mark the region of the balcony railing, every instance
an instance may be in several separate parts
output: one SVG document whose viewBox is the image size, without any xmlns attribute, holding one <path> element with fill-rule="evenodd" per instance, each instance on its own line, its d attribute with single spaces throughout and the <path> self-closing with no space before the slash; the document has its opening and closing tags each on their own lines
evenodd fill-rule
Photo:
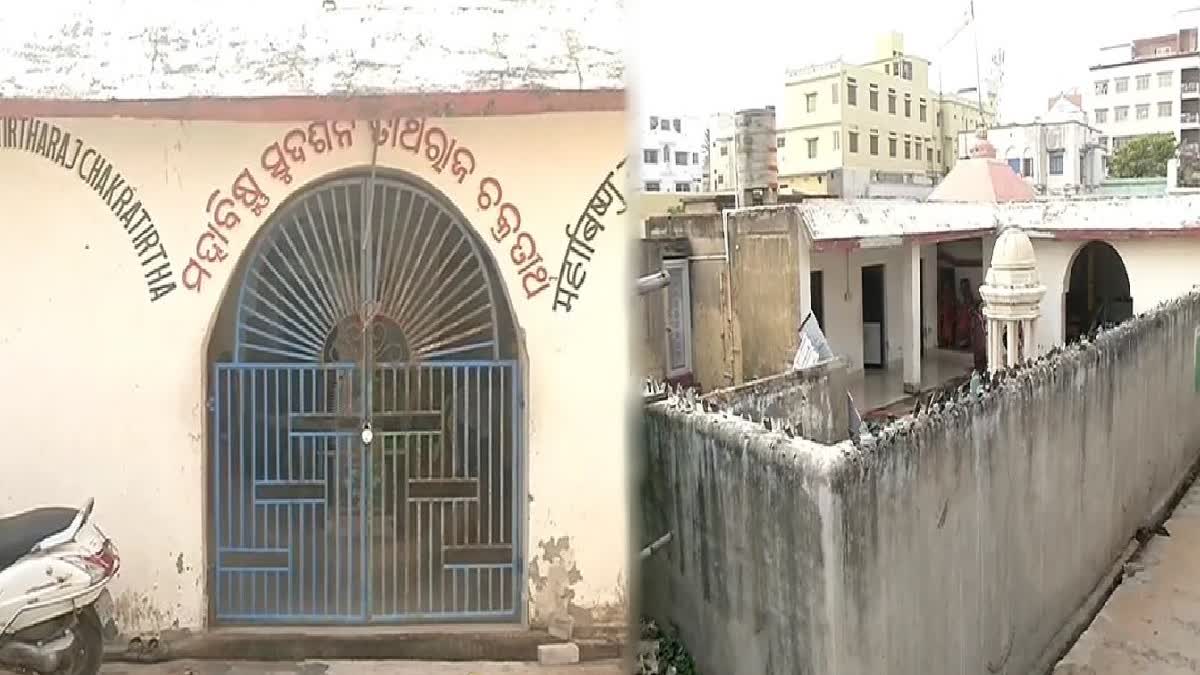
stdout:
<svg viewBox="0 0 1200 675">
<path fill-rule="evenodd" d="M 1200 124 L 1200 112 L 1183 112 L 1181 115 L 1181 122 L 1184 124 Z"/>
<path fill-rule="evenodd" d="M 1200 82 L 1183 82 L 1181 85 L 1181 94 L 1200 94 Z"/>
</svg>

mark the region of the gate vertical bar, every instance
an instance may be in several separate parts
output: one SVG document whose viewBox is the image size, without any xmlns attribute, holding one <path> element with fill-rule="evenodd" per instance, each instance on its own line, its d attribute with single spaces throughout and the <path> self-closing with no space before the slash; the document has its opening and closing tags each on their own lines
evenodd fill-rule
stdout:
<svg viewBox="0 0 1200 675">
<path fill-rule="evenodd" d="M 370 133 L 371 149 L 370 173 L 364 185 L 363 201 L 365 205 L 359 231 L 361 239 L 360 247 L 361 321 L 361 359 L 358 376 L 362 378 L 361 397 L 361 423 L 364 429 L 371 428 L 373 417 L 373 389 L 375 369 L 373 335 L 373 326 L 378 308 L 374 266 L 375 260 L 373 225 L 375 188 L 379 146 L 374 133 Z M 373 565 L 373 541 L 376 522 L 373 505 L 375 497 L 374 492 L 375 459 L 377 454 L 363 438 L 354 443 L 359 448 L 360 514 L 360 558 L 361 610 L 364 620 L 372 615 Z"/>
<path fill-rule="evenodd" d="M 512 608 L 517 617 L 521 617 L 525 611 L 525 605 L 521 596 L 525 543 L 524 525 L 526 516 L 527 500 L 520 496 L 528 493 L 525 481 L 524 454 L 521 450 L 522 446 L 521 428 L 517 421 L 524 419 L 524 402 L 521 396 L 522 386 L 519 361 L 514 361 L 514 365 L 510 366 L 512 419 L 511 439 L 513 456 L 511 466 L 513 467 L 512 524 L 513 565 L 512 578 Z"/>
<path fill-rule="evenodd" d="M 219 554 L 215 553 L 221 549 L 223 529 L 221 525 L 222 514 L 221 503 L 221 467 L 220 454 L 225 445 L 221 440 L 221 409 L 224 404 L 221 394 L 222 390 L 222 369 L 219 364 L 214 364 L 212 374 L 213 379 L 212 412 L 212 431 L 210 437 L 215 441 L 213 445 L 214 450 L 211 455 L 212 469 L 210 474 L 212 502 L 209 513 L 214 516 L 213 531 L 213 545 L 210 550 L 214 552 L 214 557 L 219 559 Z M 212 604 L 214 614 L 219 612 L 223 595 L 222 577 L 218 560 L 214 559 L 211 564 L 214 571 L 213 587 L 215 600 Z"/>
</svg>

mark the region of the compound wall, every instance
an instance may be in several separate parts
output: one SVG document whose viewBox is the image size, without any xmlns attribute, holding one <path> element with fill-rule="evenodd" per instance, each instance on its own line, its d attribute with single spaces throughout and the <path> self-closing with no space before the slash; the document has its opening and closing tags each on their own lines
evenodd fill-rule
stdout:
<svg viewBox="0 0 1200 675">
<path fill-rule="evenodd" d="M 856 444 L 823 445 L 766 429 L 756 423 L 675 397 L 646 411 L 643 499 L 646 536 L 675 532 L 672 543 L 645 565 L 642 596 L 646 612 L 678 627 L 703 673 L 1028 673 L 1054 641 L 1055 635 L 1109 570 L 1138 527 L 1166 502 L 1200 454 L 1196 358 L 1200 294 L 1192 293 L 1103 334 L 1093 344 L 1068 346 L 932 411 L 903 420 Z"/>
</svg>

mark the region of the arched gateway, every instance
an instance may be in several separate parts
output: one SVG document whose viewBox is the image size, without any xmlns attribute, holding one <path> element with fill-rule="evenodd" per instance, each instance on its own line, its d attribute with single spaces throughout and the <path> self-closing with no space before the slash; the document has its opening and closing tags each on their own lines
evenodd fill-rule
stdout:
<svg viewBox="0 0 1200 675">
<path fill-rule="evenodd" d="M 209 353 L 212 362 L 210 447 L 212 594 L 211 609 L 215 623 L 396 623 L 486 620 L 512 621 L 520 618 L 519 540 L 521 396 L 515 321 L 490 254 L 465 219 L 431 187 L 403 174 L 358 172 L 323 181 L 293 196 L 265 225 L 239 267 L 239 283 L 227 295 Z"/>
<path fill-rule="evenodd" d="M 1091 241 L 1084 244 L 1076 251 L 1067 273 L 1064 296 L 1064 340 L 1070 342 L 1099 327 L 1120 323 L 1133 316 L 1133 302 L 1130 291 L 1130 280 L 1123 260 L 1112 244 L 1102 241 Z"/>
</svg>

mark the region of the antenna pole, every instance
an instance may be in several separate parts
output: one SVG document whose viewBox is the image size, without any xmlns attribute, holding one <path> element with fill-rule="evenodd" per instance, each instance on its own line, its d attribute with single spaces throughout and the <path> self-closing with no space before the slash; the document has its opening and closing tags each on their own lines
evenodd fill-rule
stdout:
<svg viewBox="0 0 1200 675">
<path fill-rule="evenodd" d="M 977 97 L 981 119 L 981 127 L 984 137 L 986 137 L 986 132 L 987 124 L 983 102 L 982 93 L 982 83 L 979 52 L 979 35 L 978 24 L 975 17 L 974 0 L 969 0 L 970 12 L 974 42 L 975 60 L 977 80 Z"/>
</svg>

